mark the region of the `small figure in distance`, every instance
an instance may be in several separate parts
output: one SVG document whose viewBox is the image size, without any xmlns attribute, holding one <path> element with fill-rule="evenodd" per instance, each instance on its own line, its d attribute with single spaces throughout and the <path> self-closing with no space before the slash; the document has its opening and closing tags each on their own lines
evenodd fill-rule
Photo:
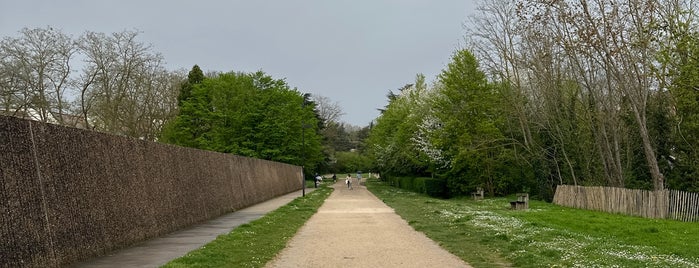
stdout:
<svg viewBox="0 0 699 268">
<path fill-rule="evenodd" d="M 318 188 L 318 185 L 321 181 L 322 183 L 322 178 L 317 172 L 315 175 L 315 188 Z"/>
</svg>

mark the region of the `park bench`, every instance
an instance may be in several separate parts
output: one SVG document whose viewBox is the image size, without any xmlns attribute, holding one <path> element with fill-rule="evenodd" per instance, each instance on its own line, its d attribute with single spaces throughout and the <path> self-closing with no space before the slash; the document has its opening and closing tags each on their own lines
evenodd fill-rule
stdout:
<svg viewBox="0 0 699 268">
<path fill-rule="evenodd" d="M 528 205 L 529 197 L 528 193 L 518 193 L 517 196 L 517 200 L 511 201 L 510 200 L 511 209 L 516 210 L 526 210 L 528 209 Z"/>
<path fill-rule="evenodd" d="M 476 192 L 473 192 L 471 193 L 474 200 L 480 200 L 484 199 L 484 191 L 482 187 L 478 187 Z"/>
</svg>

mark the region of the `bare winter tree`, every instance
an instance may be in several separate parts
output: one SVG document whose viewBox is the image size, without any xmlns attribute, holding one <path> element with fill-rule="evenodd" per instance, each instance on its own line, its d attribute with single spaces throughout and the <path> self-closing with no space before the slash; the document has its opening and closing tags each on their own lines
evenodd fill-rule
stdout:
<svg viewBox="0 0 699 268">
<path fill-rule="evenodd" d="M 4 109 L 6 111 L 14 110 L 13 114 L 45 122 L 55 121 L 55 123 L 63 124 L 65 111 L 68 107 L 68 102 L 66 98 L 66 92 L 69 86 L 71 67 L 70 63 L 77 50 L 72 38 L 58 30 L 48 27 L 32 29 L 24 28 L 19 32 L 20 36 L 15 38 L 7 37 L 0 42 L 0 70 L 2 70 L 2 94 Z"/>
<path fill-rule="evenodd" d="M 604 98 L 611 101 L 605 102 L 607 115 L 617 115 L 616 111 L 623 105 L 628 105 L 636 121 L 638 133 L 641 139 L 646 161 L 656 190 L 664 189 L 664 176 L 660 171 L 655 153 L 655 149 L 648 131 L 647 116 L 648 98 L 655 91 L 659 90 L 652 68 L 658 48 L 653 40 L 658 34 L 656 25 L 661 19 L 659 15 L 660 2 L 650 0 L 612 1 L 595 0 L 581 1 L 558 1 L 552 9 L 558 21 L 566 23 L 562 27 L 570 30 L 565 32 L 567 38 L 564 44 L 568 51 L 578 54 L 583 53 L 589 65 L 579 67 L 581 71 L 596 67 L 603 71 L 600 81 L 604 82 L 597 92 L 597 99 Z M 613 148 L 604 150 L 617 155 L 619 150 L 615 140 Z M 618 160 L 612 164 L 621 166 Z M 614 174 L 621 180 L 621 174 Z M 601 125 L 601 127 L 610 127 L 610 125 Z M 620 170 L 620 166 L 614 168 Z"/>
<path fill-rule="evenodd" d="M 485 71 L 490 74 L 491 79 L 502 84 L 503 99 L 510 124 L 514 128 L 509 133 L 520 133 L 512 140 L 519 140 L 523 148 L 530 153 L 546 155 L 546 159 L 551 159 L 551 166 L 556 178 L 555 183 L 562 184 L 564 180 L 577 185 L 577 176 L 573 161 L 569 156 L 569 151 L 576 151 L 570 147 L 571 124 L 570 119 L 564 116 L 568 113 L 561 113 L 570 104 L 563 99 L 577 97 L 574 89 L 563 90 L 567 70 L 562 61 L 561 51 L 554 38 L 548 31 L 548 25 L 529 22 L 527 17 L 522 16 L 524 6 L 513 1 L 491 0 L 480 2 L 479 11 L 465 26 L 469 33 L 469 44 L 484 63 Z M 532 132 L 537 130 L 550 136 L 556 144 L 542 144 L 533 138 Z M 568 172 L 561 172 L 564 168 Z"/>
<path fill-rule="evenodd" d="M 180 84 L 184 76 L 183 72 L 169 72 L 164 67 L 163 56 L 152 51 L 151 47 L 137 40 L 138 31 L 124 31 L 109 35 L 101 33 L 87 32 L 76 41 L 55 28 L 21 29 L 18 37 L 6 37 L 0 40 L 0 113 L 41 121 L 95 129 L 107 132 L 153 140 L 157 137 L 163 124 L 173 116 L 176 109 L 176 99 Z M 75 75 L 71 61 L 77 57 L 84 59 L 83 69 Z"/>
<path fill-rule="evenodd" d="M 624 186 L 625 164 L 632 157 L 624 156 L 624 148 L 639 147 L 642 152 L 655 189 L 664 189 L 665 178 L 659 167 L 655 147 L 648 123 L 649 98 L 664 90 L 668 82 L 657 71 L 668 73 L 666 66 L 658 62 L 658 53 L 672 41 L 673 25 L 692 25 L 689 20 L 694 1 L 614 0 L 507 1 L 501 0 L 484 0 L 480 2 L 479 14 L 471 21 L 470 44 L 483 61 L 487 71 L 496 81 L 503 81 L 509 91 L 505 98 L 519 127 L 524 148 L 541 151 L 555 163 L 553 169 L 559 177 L 570 176 L 574 182 L 578 180 L 578 173 L 594 177 L 600 169 L 609 185 Z M 533 129 L 547 136 L 545 142 L 538 144 L 531 134 Z M 639 139 L 637 144 L 632 143 L 629 132 Z M 590 144 L 579 145 L 581 141 L 590 140 Z"/>
<path fill-rule="evenodd" d="M 316 106 L 319 115 L 327 124 L 331 122 L 338 123 L 340 118 L 344 114 L 340 105 L 338 102 L 334 102 L 327 97 L 320 95 L 312 95 L 312 99 Z"/>
<path fill-rule="evenodd" d="M 85 57 L 85 66 L 76 82 L 77 86 L 80 90 L 79 103 L 82 116 L 85 124 L 102 131 L 152 140 L 156 138 L 163 124 L 172 117 L 175 110 L 177 101 L 178 85 L 182 80 L 182 74 L 171 73 L 165 70 L 162 55 L 151 52 L 151 47 L 138 41 L 138 31 L 125 31 L 108 35 L 101 33 L 87 32 L 80 40 L 80 48 Z"/>
<path fill-rule="evenodd" d="M 0 102 L 1 114 L 19 117 L 21 112 L 25 111 L 30 102 L 29 101 L 28 87 L 25 83 L 24 80 L 19 77 L 19 73 L 15 71 L 18 64 L 16 60 L 11 58 L 3 52 L 0 58 Z"/>
</svg>

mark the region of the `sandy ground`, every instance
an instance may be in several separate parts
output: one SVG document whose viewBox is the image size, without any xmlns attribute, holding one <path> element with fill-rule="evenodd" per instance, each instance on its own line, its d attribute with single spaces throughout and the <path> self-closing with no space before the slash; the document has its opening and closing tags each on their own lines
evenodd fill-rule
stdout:
<svg viewBox="0 0 699 268">
<path fill-rule="evenodd" d="M 433 241 L 411 227 L 390 208 L 373 195 L 363 186 L 357 186 L 355 178 L 352 190 L 347 189 L 342 178 L 333 186 L 335 190 L 318 210 L 290 241 L 286 248 L 265 267 L 461 267 L 470 267 L 469 265 L 440 247 Z"/>
</svg>

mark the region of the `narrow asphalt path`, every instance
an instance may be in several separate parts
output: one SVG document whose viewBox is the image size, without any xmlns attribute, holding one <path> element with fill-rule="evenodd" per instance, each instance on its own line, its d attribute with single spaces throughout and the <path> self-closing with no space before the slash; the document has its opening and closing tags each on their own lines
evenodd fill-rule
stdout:
<svg viewBox="0 0 699 268">
<path fill-rule="evenodd" d="M 335 190 L 318 210 L 290 241 L 286 248 L 272 261 L 266 267 L 394 267 L 470 267 L 467 263 L 443 249 L 423 234 L 414 230 L 389 207 L 371 193 L 363 186 L 356 185 L 356 180 L 353 181 L 353 190 L 348 189 L 340 179 L 334 186 Z"/>
<path fill-rule="evenodd" d="M 202 224 L 141 243 L 129 248 L 123 249 L 104 256 L 95 258 L 74 265 L 71 267 L 97 267 L 101 268 L 112 267 L 159 267 L 174 259 L 182 256 L 212 241 L 219 235 L 228 233 L 237 226 L 253 221 L 301 196 L 302 192 L 299 190 L 222 216 Z M 307 193 L 314 189 L 306 189 Z"/>
</svg>

